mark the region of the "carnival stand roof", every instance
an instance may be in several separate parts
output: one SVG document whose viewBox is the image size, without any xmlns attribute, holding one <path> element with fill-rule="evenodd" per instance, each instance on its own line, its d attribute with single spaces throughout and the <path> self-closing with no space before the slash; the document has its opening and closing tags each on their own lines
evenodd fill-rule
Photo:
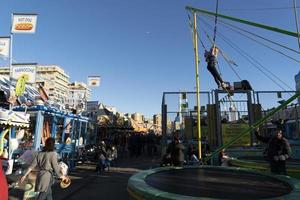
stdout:
<svg viewBox="0 0 300 200">
<path fill-rule="evenodd" d="M 75 114 L 70 113 L 65 111 L 60 110 L 55 107 L 48 106 L 42 105 L 37 105 L 28 107 L 21 105 L 22 106 L 17 106 L 13 108 L 13 110 L 18 111 L 24 111 L 26 110 L 30 112 L 41 111 L 46 112 L 44 113 L 49 114 L 55 116 L 62 117 L 66 117 L 74 119 L 81 121 L 89 121 L 89 118 L 81 115 Z"/>
<path fill-rule="evenodd" d="M 21 112 L 11 111 L 1 108 L 0 109 L 0 124 L 2 125 L 6 125 L 22 127 L 29 127 L 29 114 L 24 113 L 26 112 Z"/>
<path fill-rule="evenodd" d="M 28 85 L 27 84 L 23 95 L 18 98 L 18 100 L 20 103 L 21 104 L 29 102 L 34 103 L 37 97 L 40 97 L 40 93 L 39 92 L 35 87 Z M 1 75 L 0 76 L 0 90 L 4 92 L 5 96 L 8 96 L 10 92 L 10 88 L 11 86 L 14 90 L 15 88 L 15 83 L 11 82 L 8 77 Z"/>
</svg>

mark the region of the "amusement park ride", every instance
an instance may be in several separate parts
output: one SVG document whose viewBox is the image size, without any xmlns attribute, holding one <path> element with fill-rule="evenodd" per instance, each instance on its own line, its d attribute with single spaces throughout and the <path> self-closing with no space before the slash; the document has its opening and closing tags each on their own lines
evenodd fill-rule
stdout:
<svg viewBox="0 0 300 200">
<path fill-rule="evenodd" d="M 194 26 L 189 17 L 193 40 L 195 54 L 196 76 L 196 92 L 164 92 L 162 99 L 162 144 L 165 148 L 175 132 L 180 133 L 181 137 L 186 145 L 198 143 L 199 157 L 202 162 L 197 166 L 175 167 L 167 167 L 144 171 L 131 177 L 128 183 L 128 193 L 135 199 L 223 199 L 248 199 L 269 198 L 298 199 L 300 181 L 287 176 L 279 176 L 267 173 L 269 166 L 262 158 L 263 147 L 257 141 L 253 133 L 259 126 L 267 136 L 273 134 L 275 129 L 272 120 L 285 119 L 286 136 L 292 147 L 293 157 L 287 163 L 288 174 L 295 178 L 300 178 L 300 134 L 299 103 L 300 91 L 255 91 L 250 87 L 245 88 L 241 87 L 243 81 L 234 83 L 234 87 L 222 87 L 211 92 L 199 90 L 199 70 L 198 41 L 200 41 L 203 48 L 205 49 L 197 31 L 197 14 L 215 17 L 214 39 L 209 41 L 215 46 L 217 17 L 280 33 L 298 38 L 299 34 L 281 29 L 224 15 L 218 14 L 218 0 L 217 0 L 216 13 L 188 6 L 186 8 L 188 12 L 192 13 Z M 188 99 L 196 99 L 196 104 L 194 108 L 181 110 L 173 106 L 172 96 L 186 98 L 187 94 L 192 96 Z M 225 149 L 233 158 L 229 161 L 233 167 L 219 167 L 206 165 L 208 162 L 218 166 L 218 154 Z M 265 94 L 278 95 L 268 100 L 277 102 L 277 106 L 265 110 L 261 97 Z M 174 114 L 180 115 L 183 120 L 181 125 L 174 129 L 168 125 L 173 120 Z M 211 153 L 203 152 L 203 142 L 209 143 Z M 281 100 L 282 93 L 287 95 L 286 100 Z M 224 58 L 229 63 L 233 64 L 228 58 Z M 287 184 L 290 189 L 281 187 Z M 200 104 L 200 96 L 206 98 L 201 98 L 203 104 Z M 277 195 L 275 191 L 281 191 Z"/>
</svg>

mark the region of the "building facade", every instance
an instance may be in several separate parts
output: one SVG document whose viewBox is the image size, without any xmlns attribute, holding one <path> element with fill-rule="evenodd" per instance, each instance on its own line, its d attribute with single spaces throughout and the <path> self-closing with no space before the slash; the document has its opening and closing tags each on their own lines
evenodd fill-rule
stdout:
<svg viewBox="0 0 300 200">
<path fill-rule="evenodd" d="M 90 100 L 91 96 L 91 90 L 85 83 L 79 82 L 73 82 L 68 85 L 69 87 L 68 97 L 67 98 L 66 105 L 68 109 L 73 109 L 78 111 L 79 112 L 86 111 L 87 109 L 87 101 Z"/>
<path fill-rule="evenodd" d="M 153 124 L 156 126 L 161 127 L 161 121 L 162 119 L 160 114 L 157 114 L 153 115 Z"/>
<path fill-rule="evenodd" d="M 48 95 L 50 100 L 59 105 L 65 105 L 69 92 L 69 87 L 68 89 L 69 81 L 70 78 L 59 65 L 39 65 L 37 66 L 36 75 L 36 83 L 39 84 L 43 85 Z M 0 67 L 0 75 L 9 76 L 9 67 Z"/>
<path fill-rule="evenodd" d="M 139 113 L 133 113 L 131 116 L 132 119 L 138 123 L 143 123 L 144 119 L 143 115 Z"/>
</svg>

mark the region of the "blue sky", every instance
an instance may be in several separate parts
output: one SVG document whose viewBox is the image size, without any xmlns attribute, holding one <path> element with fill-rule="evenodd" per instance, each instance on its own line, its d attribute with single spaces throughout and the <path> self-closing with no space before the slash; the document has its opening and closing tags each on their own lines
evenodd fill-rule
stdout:
<svg viewBox="0 0 300 200">
<path fill-rule="evenodd" d="M 11 12 L 38 13 L 38 25 L 36 35 L 14 35 L 13 58 L 19 62 L 36 62 L 40 64 L 58 64 L 70 75 L 72 81 L 86 81 L 88 75 L 100 75 L 102 79 L 101 87 L 92 89 L 93 99 L 115 107 L 122 112 L 140 112 L 148 116 L 160 112 L 162 93 L 166 91 L 194 91 L 195 83 L 195 75 L 194 56 L 191 35 L 188 24 L 186 5 L 214 11 L 216 1 L 212 0 L 42 0 L 28 0 L 24 1 L 12 0 L 2 0 L 0 8 L 0 36 L 10 35 Z M 290 30 L 295 32 L 296 28 L 293 10 L 284 8 L 292 6 L 293 1 L 272 0 L 253 0 L 249 1 L 231 0 L 220 0 L 219 14 L 220 13 Z M 269 70 L 276 75 L 291 88 L 295 88 L 294 75 L 300 70 L 299 63 L 290 60 L 227 29 L 222 25 L 218 25 L 218 30 L 230 41 L 237 45 L 260 62 Z M 239 65 L 235 69 L 243 79 L 248 79 L 255 90 L 280 90 L 280 88 L 244 59 L 217 35 L 217 45 L 233 60 Z M 299 50 L 296 38 L 234 23 L 235 25 Z M 208 91 L 217 87 L 206 69 L 206 64 L 203 60 L 203 50 L 200 45 L 200 85 L 202 91 Z M 224 79 L 231 82 L 239 80 L 221 57 L 220 59 L 220 69 Z M 199 21 L 199 33 L 205 45 L 210 46 L 208 41 L 203 33 L 205 29 L 212 37 L 212 31 L 203 22 Z M 202 17 L 200 17 L 213 26 L 213 19 Z M 0 66 L 8 65 L 7 61 L 0 60 Z M 295 58 L 299 58 L 299 54 L 288 54 Z M 300 5 L 300 1 L 296 2 Z"/>
</svg>

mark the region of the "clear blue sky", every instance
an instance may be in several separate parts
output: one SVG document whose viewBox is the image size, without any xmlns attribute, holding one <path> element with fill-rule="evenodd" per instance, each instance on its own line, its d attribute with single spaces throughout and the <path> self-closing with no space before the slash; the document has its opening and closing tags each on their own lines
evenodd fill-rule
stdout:
<svg viewBox="0 0 300 200">
<path fill-rule="evenodd" d="M 140 112 L 148 116 L 161 111 L 161 100 L 163 91 L 177 91 L 182 90 L 193 91 L 195 86 L 195 76 L 194 57 L 192 43 L 185 6 L 188 5 L 213 11 L 215 7 L 215 0 L 42 0 L 2 0 L 0 4 L 0 36 L 10 35 L 11 12 L 38 13 L 38 23 L 36 35 L 14 35 L 13 58 L 19 62 L 36 62 L 40 64 L 58 64 L 70 75 L 72 81 L 85 81 L 88 75 L 100 75 L 102 78 L 101 87 L 92 89 L 93 99 L 115 107 L 122 112 Z M 266 8 L 278 8 L 291 7 L 294 1 L 272 0 L 253 0 L 249 1 L 233 0 L 220 0 L 220 13 L 286 29 L 296 32 L 296 26 L 292 9 L 263 9 Z M 294 76 L 300 69 L 299 64 L 269 50 L 219 25 L 218 30 L 232 42 L 242 48 L 250 55 L 254 57 L 268 69 L 278 76 L 292 88 L 295 88 Z M 217 45 L 233 60 L 238 64 L 237 70 L 242 79 L 248 79 L 255 90 L 277 90 L 281 89 L 268 79 L 222 40 L 217 35 Z M 298 48 L 296 38 L 240 25 L 235 23 L 233 24 L 277 41 L 296 49 Z M 200 80 L 201 90 L 210 90 L 215 88 L 216 86 L 203 61 L 203 50 L 200 45 Z M 220 58 L 220 68 L 223 78 L 231 82 L 238 80 L 228 65 Z M 210 46 L 202 30 L 206 30 L 212 37 L 212 31 L 199 20 L 199 32 L 205 45 Z M 0 60 L 0 66 L 8 65 L 7 61 Z M 299 54 L 290 54 L 291 56 L 300 60 Z M 204 18 L 208 23 L 213 24 L 209 18 Z M 300 1 L 296 2 L 300 5 Z"/>
</svg>

